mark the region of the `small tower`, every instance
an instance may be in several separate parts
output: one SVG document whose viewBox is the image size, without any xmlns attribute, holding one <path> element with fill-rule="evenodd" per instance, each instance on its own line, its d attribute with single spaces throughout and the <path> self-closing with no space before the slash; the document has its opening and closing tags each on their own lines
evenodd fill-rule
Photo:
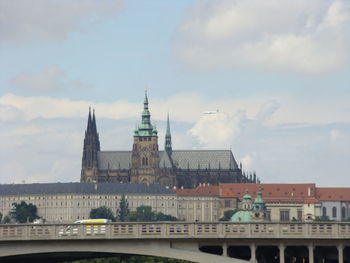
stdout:
<svg viewBox="0 0 350 263">
<path fill-rule="evenodd" d="M 100 146 L 99 135 L 97 131 L 96 120 L 95 116 L 95 112 L 93 109 L 93 115 L 91 118 L 91 108 L 89 108 L 89 113 L 88 117 L 87 128 L 85 132 L 84 144 L 83 149 L 82 167 L 81 174 L 81 182 L 90 182 L 97 181 L 98 173 L 98 153 L 100 150 Z"/>
<path fill-rule="evenodd" d="M 158 133 L 156 127 L 151 124 L 151 116 L 149 110 L 149 105 L 148 101 L 147 92 L 145 92 L 144 106 L 143 108 L 141 124 L 135 129 L 134 136 L 134 140 L 132 154 L 131 182 L 140 183 L 145 183 L 147 184 L 156 182 L 156 178 L 159 168 L 159 160 L 158 137 Z"/>
<path fill-rule="evenodd" d="M 253 213 L 254 211 L 253 220 L 256 221 L 263 221 L 267 219 L 266 216 L 266 206 L 264 201 L 262 197 L 262 193 L 260 189 L 258 191 L 255 199 L 253 205 Z"/>
<path fill-rule="evenodd" d="M 166 128 L 165 143 L 165 150 L 168 154 L 170 158 L 172 154 L 172 147 L 171 134 L 170 129 L 169 114 L 167 114 L 167 124 Z"/>
</svg>

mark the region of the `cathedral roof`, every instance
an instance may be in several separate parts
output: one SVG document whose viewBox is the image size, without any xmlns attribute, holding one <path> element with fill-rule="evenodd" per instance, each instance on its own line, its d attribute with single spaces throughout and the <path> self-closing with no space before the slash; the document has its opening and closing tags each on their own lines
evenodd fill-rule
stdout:
<svg viewBox="0 0 350 263">
<path fill-rule="evenodd" d="M 238 168 L 237 164 L 230 150 L 172 150 L 172 157 L 174 165 L 178 168 L 185 169 L 234 169 Z"/>
<path fill-rule="evenodd" d="M 132 152 L 130 151 L 101 151 L 99 152 L 98 153 L 98 168 L 101 170 L 107 170 L 109 166 L 111 170 L 128 169 L 130 169 Z"/>
<path fill-rule="evenodd" d="M 237 169 L 238 167 L 236 162 L 230 150 L 173 150 L 171 157 L 174 165 L 179 169 L 188 169 L 192 170 L 201 169 Z M 101 170 L 107 170 L 109 165 L 110 169 L 114 170 L 117 169 L 129 169 L 131 165 L 131 159 L 132 151 L 102 151 L 98 153 L 98 168 Z M 171 161 L 169 155 L 163 151 L 159 151 L 160 167 L 163 168 L 171 168 Z"/>
<path fill-rule="evenodd" d="M 49 194 L 153 194 L 170 195 L 174 195 L 174 193 L 163 186 L 158 184 L 153 184 L 145 185 L 147 184 L 127 183 L 39 183 L 35 184 L 12 184 L 0 185 L 0 195 L 26 195 Z"/>
<path fill-rule="evenodd" d="M 161 157 L 159 163 L 160 168 L 172 168 L 172 163 L 171 158 L 168 153 L 167 151 L 163 151 L 165 152 L 161 152 Z"/>
</svg>

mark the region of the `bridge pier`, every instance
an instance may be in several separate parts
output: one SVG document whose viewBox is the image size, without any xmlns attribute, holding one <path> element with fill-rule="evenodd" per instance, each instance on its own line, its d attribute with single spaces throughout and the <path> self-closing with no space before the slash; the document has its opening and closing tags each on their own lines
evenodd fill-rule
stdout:
<svg viewBox="0 0 350 263">
<path fill-rule="evenodd" d="M 344 252 L 343 254 L 344 249 L 343 244 L 342 246 L 341 244 L 337 246 L 338 252 L 338 263 L 343 263 L 344 261 Z"/>
<path fill-rule="evenodd" d="M 309 263 L 314 263 L 314 248 L 313 244 L 309 244 L 308 247 L 308 253 L 309 259 Z"/>
<path fill-rule="evenodd" d="M 227 253 L 228 247 L 226 242 L 222 244 L 224 245 L 222 247 L 223 251 L 222 256 L 228 257 L 226 256 L 228 256 Z"/>
<path fill-rule="evenodd" d="M 256 247 L 255 243 L 252 243 L 250 246 L 251 253 L 251 257 L 250 262 L 252 263 L 256 263 Z"/>
<path fill-rule="evenodd" d="M 280 263 L 285 263 L 285 245 L 282 243 L 280 243 L 279 246 L 279 253 Z"/>
</svg>

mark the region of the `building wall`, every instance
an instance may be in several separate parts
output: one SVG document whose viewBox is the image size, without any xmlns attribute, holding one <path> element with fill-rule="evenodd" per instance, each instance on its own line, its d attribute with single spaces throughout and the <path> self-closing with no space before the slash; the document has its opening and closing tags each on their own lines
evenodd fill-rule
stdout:
<svg viewBox="0 0 350 263">
<path fill-rule="evenodd" d="M 13 203 L 19 203 L 22 201 L 36 205 L 38 209 L 38 215 L 50 223 L 59 222 L 65 222 L 70 223 L 80 219 L 88 219 L 92 208 L 96 208 L 101 206 L 105 206 L 112 209 L 115 216 L 118 208 L 121 196 L 116 194 L 112 195 L 84 194 L 58 194 L 56 195 L 27 195 L 5 196 L 0 196 L 0 211 L 3 215 L 7 215 L 10 211 Z M 177 199 L 175 195 L 158 195 L 136 194 L 125 195 L 129 205 L 130 210 L 133 211 L 139 206 L 144 205 L 151 206 L 153 211 L 160 212 L 177 217 Z"/>
<path fill-rule="evenodd" d="M 271 221 L 281 221 L 281 219 L 286 219 L 285 215 L 289 214 L 289 221 L 295 220 L 302 221 L 306 221 L 308 220 L 306 216 L 306 215 L 310 214 L 312 218 L 314 218 L 319 215 L 320 211 L 320 206 L 316 204 L 312 204 L 294 203 L 266 203 L 266 207 Z M 282 216 L 283 218 L 280 217 Z"/>
<path fill-rule="evenodd" d="M 350 202 L 348 201 L 321 201 L 321 205 L 320 214 L 322 216 L 328 216 L 329 219 L 339 221 L 343 220 L 347 220 L 350 216 Z M 346 210 L 345 211 L 344 215 L 342 215 L 342 209 Z M 335 214 L 333 213 L 333 209 L 335 209 Z M 326 212 L 325 214 L 323 213 Z"/>
<path fill-rule="evenodd" d="M 217 221 L 220 217 L 220 212 L 219 214 L 220 206 L 220 201 L 218 197 L 202 196 L 178 196 L 178 217 L 180 220 L 191 221 L 210 221 L 208 222 Z"/>
</svg>

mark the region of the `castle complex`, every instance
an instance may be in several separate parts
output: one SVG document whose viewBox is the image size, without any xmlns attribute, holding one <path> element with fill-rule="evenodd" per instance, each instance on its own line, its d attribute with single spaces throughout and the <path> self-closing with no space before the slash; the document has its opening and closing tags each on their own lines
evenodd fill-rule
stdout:
<svg viewBox="0 0 350 263">
<path fill-rule="evenodd" d="M 220 183 L 256 183 L 257 179 L 255 173 L 249 176 L 242 173 L 242 167 L 238 166 L 231 150 L 172 150 L 172 144 L 169 117 L 168 115 L 165 139 L 165 147 L 163 151 L 160 151 L 158 145 L 158 133 L 156 128 L 151 122 L 151 115 L 149 109 L 148 97 L 146 92 L 145 96 L 141 122 L 135 130 L 133 138 L 133 145 L 131 151 L 100 151 L 99 135 L 97 131 L 95 112 L 91 115 L 91 110 L 89 113 L 87 127 L 85 135 L 82 161 L 81 182 L 121 182 L 125 183 L 129 182 L 150 184 L 157 183 L 170 187 L 187 188 L 193 188 L 202 184 L 218 185 Z"/>
</svg>

